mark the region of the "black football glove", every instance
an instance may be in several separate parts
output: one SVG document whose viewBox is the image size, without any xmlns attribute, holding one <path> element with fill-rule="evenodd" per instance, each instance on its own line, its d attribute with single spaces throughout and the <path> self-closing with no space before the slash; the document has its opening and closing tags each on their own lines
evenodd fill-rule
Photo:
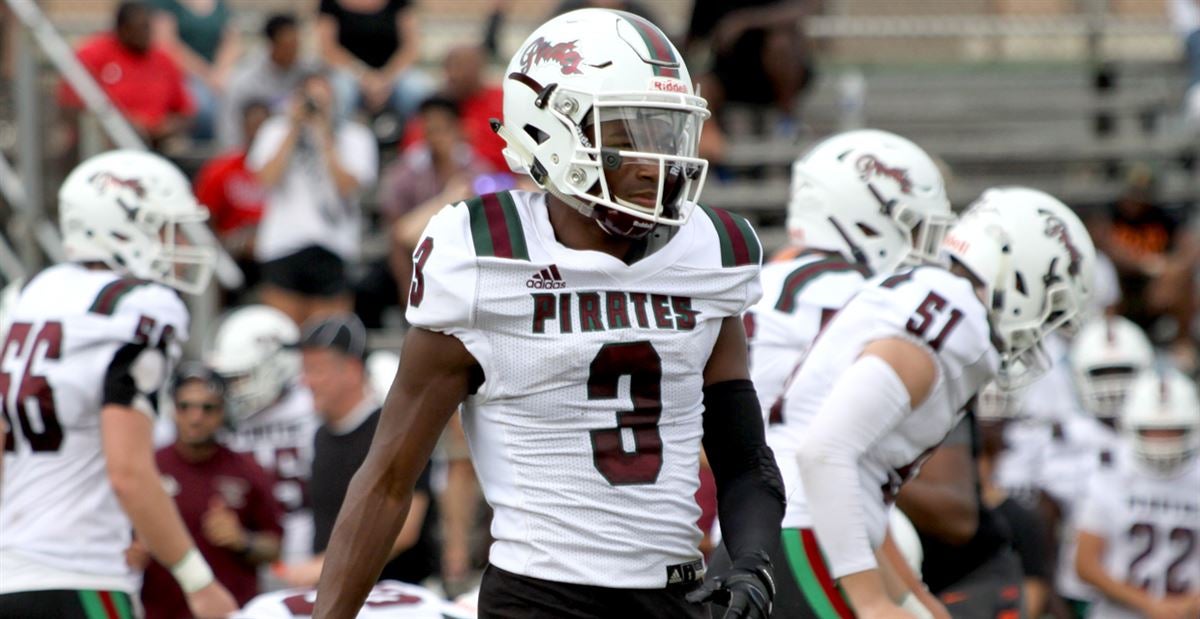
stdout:
<svg viewBox="0 0 1200 619">
<path fill-rule="evenodd" d="M 734 561 L 731 568 L 725 575 L 711 578 L 701 587 L 686 596 L 687 601 L 694 603 L 711 602 L 728 608 L 723 619 L 766 619 L 770 616 L 775 590 L 771 560 L 765 552 L 757 551 L 747 556 L 744 556 Z"/>
</svg>

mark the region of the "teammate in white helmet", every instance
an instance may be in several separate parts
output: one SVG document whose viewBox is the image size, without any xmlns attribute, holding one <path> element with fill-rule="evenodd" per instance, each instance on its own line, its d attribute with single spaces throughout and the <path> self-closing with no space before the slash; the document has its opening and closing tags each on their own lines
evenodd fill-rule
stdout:
<svg viewBox="0 0 1200 619">
<path fill-rule="evenodd" d="M 856 130 L 835 135 L 817 144 L 793 164 L 788 216 L 788 231 L 799 252 L 793 259 L 768 265 L 762 271 L 763 298 L 746 314 L 752 379 L 767 421 L 767 437 L 788 489 L 798 486 L 796 455 L 801 435 L 787 428 L 789 421 L 783 414 L 783 393 L 787 383 L 827 322 L 863 287 L 872 275 L 890 274 L 898 267 L 934 263 L 946 230 L 954 220 L 940 171 L 932 158 L 916 145 L 901 136 L 879 130 Z M 776 612 L 788 615 L 802 612 L 801 584 L 785 572 L 779 575 Z M 713 565 L 727 561 L 719 549 Z"/>
<path fill-rule="evenodd" d="M 480 592 L 480 617 L 561 617 L 568 606 L 575 617 L 647 616 L 704 617 L 709 598 L 729 603 L 732 617 L 768 617 L 775 588 L 767 548 L 777 543 L 784 502 L 779 474 L 764 438 L 760 407 L 748 375 L 742 313 L 759 298 L 760 244 L 746 220 L 696 203 L 708 164 L 696 156 L 699 131 L 707 112 L 677 51 L 657 27 L 630 13 L 587 8 L 558 16 L 536 29 L 520 47 L 504 74 L 504 123 L 496 123 L 512 168 L 526 172 L 546 193 L 516 191 L 486 195 L 445 208 L 430 222 L 416 251 L 407 317 L 412 325 L 370 454 L 351 485 L 326 557 L 315 617 L 348 618 L 364 597 L 406 512 L 415 480 L 451 413 L 464 400 L 464 425 L 485 497 L 494 509 L 490 561 Z M 734 565 L 704 585 L 696 494 L 702 441 L 717 482 L 722 528 Z"/>
<path fill-rule="evenodd" d="M 1132 454 L 1092 479 L 1077 518 L 1078 550 L 1073 564 L 1081 578 L 1097 589 L 1102 597 L 1088 610 L 1088 617 L 1100 619 L 1133 619 L 1138 617 L 1182 619 L 1200 617 L 1200 402 L 1195 383 L 1174 369 L 1144 371 L 1133 384 L 1124 403 L 1120 420 L 1123 447 Z"/>
<path fill-rule="evenodd" d="M 889 578 L 876 555 L 887 527 L 887 508 L 902 485 L 918 472 L 922 462 L 960 420 L 964 406 L 993 378 L 1009 386 L 1027 382 L 1048 366 L 1039 344 L 1044 335 L 1062 326 L 1074 326 L 1087 301 L 1095 250 L 1081 222 L 1064 204 L 1041 192 L 1017 187 L 987 190 L 947 235 L 943 245 L 947 266 L 922 266 L 900 272 L 861 292 L 834 317 L 814 345 L 785 394 L 783 413 L 801 444 L 798 454 L 800 484 L 789 492 L 784 538 L 788 565 L 801 582 L 813 616 L 836 616 L 921 617 L 925 608 L 912 605 L 908 592 L 884 587 Z"/>
<path fill-rule="evenodd" d="M 221 320 L 208 356 L 208 363 L 229 383 L 230 428 L 221 434 L 220 441 L 236 452 L 252 454 L 256 460 L 274 479 L 274 495 L 285 511 L 282 561 L 293 564 L 312 555 L 313 516 L 307 489 L 313 455 L 313 439 L 320 424 L 309 389 L 300 383 L 299 327 L 283 312 L 265 305 L 247 305 L 234 310 Z"/>
<path fill-rule="evenodd" d="M 0 430 L 4 431 L 3 472 L 0 481 L 0 617 L 131 617 L 135 580 L 123 557 L 134 530 L 160 564 L 170 567 L 196 617 L 221 617 L 236 609 L 235 602 L 201 557 L 159 479 L 153 456 L 152 436 L 157 394 L 169 377 L 188 335 L 188 312 L 175 290 L 197 294 L 207 286 L 215 253 L 188 238 L 184 225 L 204 221 L 208 212 L 196 202 L 184 174 L 160 156 L 140 151 L 112 151 L 85 160 L 68 175 L 59 191 L 60 228 L 68 261 L 42 271 L 25 286 L 6 318 L 9 327 L 0 350 Z"/>
</svg>

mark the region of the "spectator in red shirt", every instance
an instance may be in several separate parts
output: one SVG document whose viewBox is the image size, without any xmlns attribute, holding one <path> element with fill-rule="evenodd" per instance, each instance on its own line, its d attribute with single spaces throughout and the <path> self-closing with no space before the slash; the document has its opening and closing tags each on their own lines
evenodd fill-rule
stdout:
<svg viewBox="0 0 1200 619">
<path fill-rule="evenodd" d="M 82 44 L 77 52 L 78 58 L 119 110 L 152 145 L 158 146 L 165 140 L 184 132 L 194 111 L 193 103 L 188 94 L 183 75 L 178 66 L 167 53 L 151 44 L 151 9 L 143 2 L 123 2 L 117 8 L 114 31 L 96 35 Z M 83 107 L 82 100 L 64 81 L 60 86 L 59 97 L 62 106 L 72 114 Z"/>
<path fill-rule="evenodd" d="M 206 163 L 197 174 L 195 188 L 197 199 L 208 208 L 211 222 L 219 239 L 247 276 L 246 288 L 251 288 L 257 280 L 257 269 L 253 254 L 254 241 L 266 196 L 266 190 L 259 182 L 257 176 L 245 167 L 248 146 L 257 134 L 259 128 L 271 115 L 267 102 L 255 100 L 244 105 L 242 113 L 244 144 L 218 156 Z"/>
<path fill-rule="evenodd" d="M 488 84 L 484 78 L 486 59 L 485 49 L 477 45 L 463 45 L 452 48 L 443 59 L 443 83 L 441 94 L 457 104 L 463 138 L 471 145 L 479 156 L 486 159 L 495 170 L 508 170 L 508 166 L 501 152 L 505 145 L 502 139 L 491 129 L 490 118 L 501 119 L 503 114 L 503 98 L 501 86 Z M 424 124 L 419 116 L 411 121 L 406 129 L 403 147 L 407 148 L 424 140 Z"/>
<path fill-rule="evenodd" d="M 181 515 L 201 554 L 212 568 L 217 580 L 227 587 L 241 606 L 258 593 L 257 567 L 279 558 L 282 512 L 271 491 L 271 480 L 249 455 L 235 453 L 216 442 L 215 437 L 225 418 L 225 383 L 215 372 L 199 363 L 183 367 L 174 383 L 175 420 L 177 432 L 176 443 L 158 450 L 156 462 L 168 492 L 173 495 Z M 145 567 L 141 597 L 148 619 L 185 619 L 191 616 L 181 590 L 168 570 L 150 559 L 141 543 L 136 541 L 127 553 L 127 560 L 135 569 Z"/>
</svg>

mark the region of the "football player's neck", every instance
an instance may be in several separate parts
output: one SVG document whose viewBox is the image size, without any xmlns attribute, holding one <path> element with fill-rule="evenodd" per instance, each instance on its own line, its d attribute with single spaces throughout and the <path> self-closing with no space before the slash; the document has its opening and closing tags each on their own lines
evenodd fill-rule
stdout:
<svg viewBox="0 0 1200 619">
<path fill-rule="evenodd" d="M 217 444 L 215 440 L 211 438 L 209 440 L 194 442 L 188 442 L 181 440 L 176 440 L 175 444 L 175 448 L 177 452 L 185 461 L 194 463 L 207 461 L 213 457 L 217 450 Z"/>
<path fill-rule="evenodd" d="M 635 240 L 610 234 L 606 232 L 593 220 L 551 194 L 547 194 L 548 215 L 557 241 L 568 248 L 578 250 L 591 250 L 604 252 L 624 261 L 631 253 Z"/>
</svg>

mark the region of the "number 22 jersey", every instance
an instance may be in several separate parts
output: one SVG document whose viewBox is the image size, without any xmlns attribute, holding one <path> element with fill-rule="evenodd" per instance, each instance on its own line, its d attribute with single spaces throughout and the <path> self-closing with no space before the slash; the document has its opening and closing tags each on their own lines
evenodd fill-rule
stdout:
<svg viewBox="0 0 1200 619">
<path fill-rule="evenodd" d="M 573 250 L 556 241 L 544 194 L 517 191 L 484 196 L 443 209 L 429 224 L 414 256 L 414 274 L 407 317 L 411 325 L 457 336 L 482 367 L 485 382 L 465 403 L 464 425 L 484 494 L 493 508 L 491 563 L 513 573 L 553 581 L 618 588 L 656 588 L 702 575 L 696 492 L 702 427 L 703 373 L 725 317 L 737 317 L 759 297 L 760 245 L 747 222 L 722 211 L 701 207 L 656 251 L 630 264 L 602 252 Z"/>
<path fill-rule="evenodd" d="M 108 481 L 101 439 L 101 410 L 107 403 L 126 405 L 149 415 L 156 414 L 151 400 L 165 382 L 181 352 L 179 345 L 187 336 L 188 314 L 176 292 L 160 284 L 120 277 L 109 271 L 88 270 L 76 264 L 63 264 L 44 270 L 24 288 L 10 317 L 12 322 L 0 353 L 0 391 L 4 421 L 8 428 L 0 493 L 0 592 L 48 589 L 84 589 L 133 590 L 123 553 L 130 542 L 131 526 Z"/>
</svg>

